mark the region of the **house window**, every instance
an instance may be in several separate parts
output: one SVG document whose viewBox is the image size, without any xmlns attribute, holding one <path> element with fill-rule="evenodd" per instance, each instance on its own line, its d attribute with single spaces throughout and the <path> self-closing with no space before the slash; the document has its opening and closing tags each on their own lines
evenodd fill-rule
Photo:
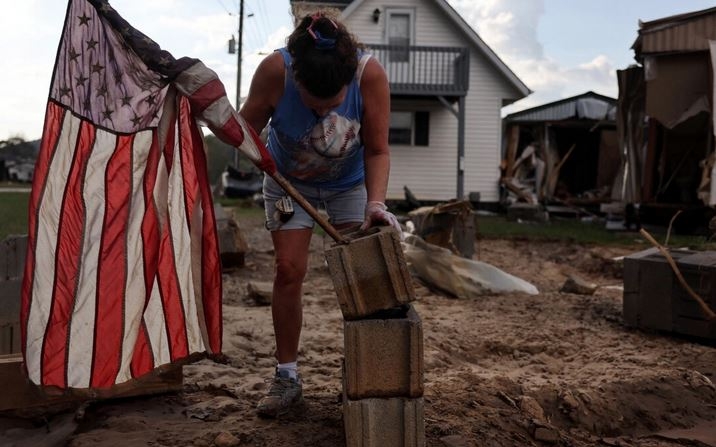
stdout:
<svg viewBox="0 0 716 447">
<path fill-rule="evenodd" d="M 391 47 L 389 58 L 390 62 L 409 62 L 409 47 L 411 43 L 412 31 L 412 11 L 398 10 L 394 11 L 388 10 L 387 13 L 388 17 L 387 24 L 387 42 Z"/>
<path fill-rule="evenodd" d="M 401 111 L 392 111 L 390 115 L 389 136 L 389 144 L 402 145 L 427 146 L 429 143 L 429 112 L 419 111 L 415 112 Z"/>
</svg>

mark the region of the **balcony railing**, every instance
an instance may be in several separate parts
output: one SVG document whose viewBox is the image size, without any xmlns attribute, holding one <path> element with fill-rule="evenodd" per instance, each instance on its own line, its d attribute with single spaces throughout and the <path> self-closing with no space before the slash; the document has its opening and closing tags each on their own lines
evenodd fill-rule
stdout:
<svg viewBox="0 0 716 447">
<path fill-rule="evenodd" d="M 405 46 L 378 44 L 368 44 L 369 51 L 376 57 L 386 70 L 390 84 L 391 94 L 395 95 L 450 96 L 463 96 L 467 94 L 469 74 L 469 53 L 467 48 L 455 47 L 420 46 Z"/>
</svg>

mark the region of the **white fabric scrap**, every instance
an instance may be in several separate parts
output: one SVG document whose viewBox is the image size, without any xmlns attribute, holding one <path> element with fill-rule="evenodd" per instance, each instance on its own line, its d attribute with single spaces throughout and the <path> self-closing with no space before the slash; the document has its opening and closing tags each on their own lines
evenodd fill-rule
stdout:
<svg viewBox="0 0 716 447">
<path fill-rule="evenodd" d="M 531 283 L 505 272 L 485 262 L 468 259 L 455 255 L 449 250 L 426 242 L 416 235 L 406 234 L 403 249 L 409 266 L 415 275 L 424 281 L 459 298 L 469 298 L 498 293 L 523 292 L 534 296 L 539 293 L 538 289 Z"/>
</svg>

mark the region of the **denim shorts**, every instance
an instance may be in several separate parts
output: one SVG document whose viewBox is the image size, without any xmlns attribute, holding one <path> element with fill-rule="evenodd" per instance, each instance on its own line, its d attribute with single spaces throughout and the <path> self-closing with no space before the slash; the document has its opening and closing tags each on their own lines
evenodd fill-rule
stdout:
<svg viewBox="0 0 716 447">
<path fill-rule="evenodd" d="M 292 185 L 314 208 L 326 210 L 329 222 L 334 225 L 339 225 L 347 223 L 362 223 L 364 219 L 364 212 L 367 196 L 365 187 L 362 183 L 350 189 L 341 191 L 320 188 L 298 184 Z M 294 214 L 287 222 L 283 223 L 275 217 L 276 202 L 287 194 L 270 176 L 264 175 L 263 195 L 266 218 L 266 228 L 271 231 L 297 229 L 310 229 L 314 227 L 315 221 L 297 202 L 293 201 Z"/>
</svg>

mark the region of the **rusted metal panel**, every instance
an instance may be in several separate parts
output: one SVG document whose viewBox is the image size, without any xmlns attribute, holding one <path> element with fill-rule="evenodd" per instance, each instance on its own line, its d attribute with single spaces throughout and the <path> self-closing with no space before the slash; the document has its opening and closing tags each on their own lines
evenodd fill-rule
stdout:
<svg viewBox="0 0 716 447">
<path fill-rule="evenodd" d="M 633 47 L 638 58 L 647 54 L 674 52 L 708 51 L 710 41 L 716 39 L 716 7 L 710 9 L 668 17 L 652 21 L 642 23 L 639 32 L 639 36 Z"/>
</svg>

